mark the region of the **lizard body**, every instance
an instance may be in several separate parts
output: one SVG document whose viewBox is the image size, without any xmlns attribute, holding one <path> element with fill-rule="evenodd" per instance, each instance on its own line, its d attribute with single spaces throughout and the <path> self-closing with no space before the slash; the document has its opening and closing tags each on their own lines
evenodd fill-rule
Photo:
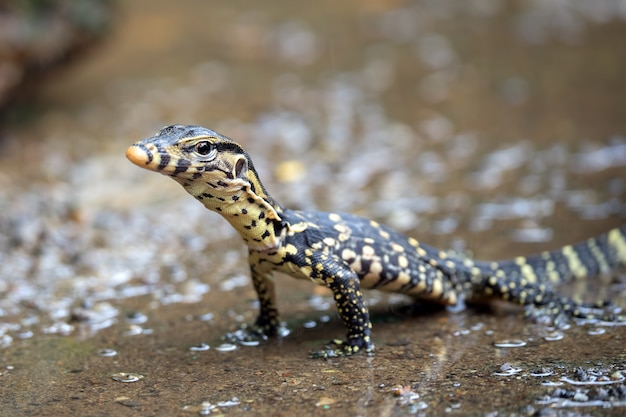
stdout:
<svg viewBox="0 0 626 417">
<path fill-rule="evenodd" d="M 487 297 L 495 297 L 526 306 L 538 307 L 548 316 L 586 316 L 587 307 L 554 292 L 553 287 L 574 278 L 581 278 L 601 274 L 626 265 L 626 225 L 580 243 L 530 256 L 495 262 L 482 262 L 431 247 L 368 219 L 348 214 L 290 210 L 281 206 L 269 195 L 260 180 L 250 157 L 239 144 L 211 130 L 197 126 L 172 125 L 164 128 L 152 137 L 136 143 L 127 149 L 126 155 L 135 165 L 169 176 L 183 186 L 186 191 L 211 210 L 220 213 L 239 233 L 248 246 L 251 277 L 260 301 L 260 312 L 254 328 L 266 335 L 276 334 L 280 326 L 274 291 L 273 271 L 281 271 L 296 278 L 307 279 L 331 289 L 340 315 L 348 330 L 347 341 L 336 340 L 315 356 L 331 356 L 350 355 L 360 351 L 373 352 L 369 312 L 361 288 L 370 288 L 400 293 L 444 305 L 454 305 L 462 298 L 472 300 Z"/>
</svg>

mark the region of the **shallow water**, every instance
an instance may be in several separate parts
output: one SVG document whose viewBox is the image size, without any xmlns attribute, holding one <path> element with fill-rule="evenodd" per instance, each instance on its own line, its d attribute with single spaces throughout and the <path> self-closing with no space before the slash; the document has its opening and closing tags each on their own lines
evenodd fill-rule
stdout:
<svg viewBox="0 0 626 417">
<path fill-rule="evenodd" d="M 352 212 L 374 218 L 433 245 L 471 251 L 479 259 L 493 259 L 531 253 L 579 240 L 624 223 L 626 216 L 626 102 L 624 74 L 626 70 L 626 11 L 620 1 L 558 3 L 486 0 L 397 3 L 386 1 L 265 5 L 240 1 L 219 5 L 190 0 L 175 3 L 138 1 L 121 6 L 118 29 L 104 45 L 68 70 L 48 79 L 34 107 L 12 109 L 13 122 L 4 126 L 0 170 L 0 361 L 0 395 L 4 408 L 38 415 L 185 414 L 312 414 L 324 412 L 347 415 L 482 415 L 495 411 L 525 415 L 547 408 L 573 410 L 583 415 L 623 415 L 625 398 L 568 382 L 577 375 L 596 372 L 623 389 L 618 372 L 625 370 L 625 327 L 574 325 L 561 333 L 524 320 L 520 311 L 499 305 L 492 311 L 406 313 L 404 298 L 370 292 L 377 356 L 321 361 L 307 359 L 308 352 L 345 333 L 326 290 L 280 276 L 280 308 L 292 334 L 257 346 L 223 346 L 219 336 L 255 318 L 255 296 L 247 280 L 246 252 L 228 224 L 193 201 L 175 182 L 132 166 L 122 155 L 126 146 L 169 123 L 199 123 L 239 140 L 248 150 L 270 193 L 288 207 Z M 625 308 L 624 276 L 612 282 L 598 281 L 565 289 L 591 300 L 609 297 Z"/>
</svg>

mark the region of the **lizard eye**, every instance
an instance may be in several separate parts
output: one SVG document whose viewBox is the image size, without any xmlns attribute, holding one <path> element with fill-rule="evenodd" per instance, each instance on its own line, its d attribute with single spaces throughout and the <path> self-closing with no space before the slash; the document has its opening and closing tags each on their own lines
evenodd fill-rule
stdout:
<svg viewBox="0 0 626 417">
<path fill-rule="evenodd" d="M 197 143 L 194 147 L 194 151 L 198 154 L 202 156 L 206 156 L 212 153 L 213 149 L 213 147 L 210 142 L 206 141 L 202 141 Z"/>
</svg>

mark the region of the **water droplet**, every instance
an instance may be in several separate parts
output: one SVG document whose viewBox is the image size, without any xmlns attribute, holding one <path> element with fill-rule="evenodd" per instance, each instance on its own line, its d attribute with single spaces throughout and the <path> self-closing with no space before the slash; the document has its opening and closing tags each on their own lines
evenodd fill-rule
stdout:
<svg viewBox="0 0 626 417">
<path fill-rule="evenodd" d="M 453 402 L 451 403 L 450 404 L 450 409 L 453 410 L 457 410 L 461 408 L 461 402 Z"/>
<path fill-rule="evenodd" d="M 482 323 L 478 323 L 474 325 L 469 328 L 473 331 L 477 331 L 481 330 L 484 326 L 484 324 Z"/>
<path fill-rule="evenodd" d="M 5 334 L 1 336 L 0 337 L 0 347 L 7 347 L 11 345 L 13 341 L 13 338 L 10 336 Z"/>
<path fill-rule="evenodd" d="M 552 369 L 548 368 L 544 368 L 531 372 L 528 374 L 534 377 L 544 377 L 553 375 L 553 373 Z"/>
<path fill-rule="evenodd" d="M 544 340 L 549 341 L 559 341 L 563 339 L 565 334 L 559 331 L 556 331 L 544 336 Z"/>
<path fill-rule="evenodd" d="M 616 144 L 589 150 L 573 156 L 573 169 L 578 172 L 584 173 L 601 171 L 613 167 L 617 167 L 626 165 L 626 143 L 621 142 Z"/>
<path fill-rule="evenodd" d="M 522 368 L 512 366 L 511 364 L 505 363 L 500 367 L 500 371 L 498 372 L 494 372 L 495 377 L 496 376 L 511 376 L 521 372 Z"/>
<path fill-rule="evenodd" d="M 519 339 L 514 339 L 510 340 L 506 340 L 494 342 L 494 346 L 500 348 L 510 348 L 523 347 L 527 345 L 528 344 L 524 341 Z"/>
<path fill-rule="evenodd" d="M 210 349 L 210 347 L 209 345 L 205 343 L 202 343 L 196 346 L 193 346 L 188 349 L 191 351 L 206 351 Z"/>
<path fill-rule="evenodd" d="M 141 324 L 147 322 L 148 318 L 145 314 L 141 313 L 141 312 L 136 311 L 128 314 L 125 319 L 127 323 L 136 324 Z"/>
<path fill-rule="evenodd" d="M 213 319 L 215 314 L 208 312 L 203 314 L 197 317 L 201 321 L 209 321 Z"/>
<path fill-rule="evenodd" d="M 610 380 L 608 377 L 604 377 L 600 378 L 594 377 L 590 380 L 580 381 L 571 379 L 565 376 L 561 377 L 561 381 L 568 383 L 572 385 L 607 385 L 616 384 L 624 382 L 626 379 L 619 371 L 612 374 Z"/>
<path fill-rule="evenodd" d="M 290 329 L 286 327 L 285 323 L 281 323 L 281 325 L 277 330 L 277 336 L 280 337 L 286 337 L 291 334 L 291 330 Z"/>
<path fill-rule="evenodd" d="M 117 356 L 117 351 L 108 348 L 104 348 L 97 351 L 98 356 L 107 357 Z"/>
<path fill-rule="evenodd" d="M 121 382 L 127 383 L 136 382 L 144 378 L 144 375 L 133 373 L 128 373 L 120 372 L 122 373 L 118 373 L 111 375 L 112 379 L 116 381 Z"/>
<path fill-rule="evenodd" d="M 415 392 L 411 386 L 406 386 L 398 385 L 393 387 L 392 391 L 394 396 L 399 398 L 398 403 L 404 405 L 409 405 L 414 404 L 416 400 L 420 398 L 419 394 Z"/>
<path fill-rule="evenodd" d="M 214 348 L 218 351 L 223 352 L 228 352 L 233 351 L 237 349 L 237 345 L 229 343 L 224 343 Z"/>
<path fill-rule="evenodd" d="M 428 408 L 428 404 L 422 401 L 410 405 L 408 409 L 409 414 L 417 414 L 418 411 L 424 410 Z"/>
<path fill-rule="evenodd" d="M 229 278 L 219 283 L 219 287 L 221 291 L 228 292 L 234 290 L 235 288 L 247 286 L 251 280 L 245 275 L 241 274 L 240 275 L 236 275 Z"/>
<path fill-rule="evenodd" d="M 42 333 L 48 334 L 68 335 L 73 332 L 74 326 L 64 322 L 58 322 L 48 326 L 41 328 Z"/>
<path fill-rule="evenodd" d="M 205 401 L 200 404 L 200 406 L 197 412 L 201 415 L 208 415 L 210 414 L 212 410 L 216 408 L 216 406 L 207 401 Z"/>
<path fill-rule="evenodd" d="M 221 401 L 217 403 L 218 406 L 223 407 L 228 407 L 235 406 L 240 404 L 240 400 L 236 397 L 232 397 L 231 400 L 225 401 Z"/>
<path fill-rule="evenodd" d="M 511 236 L 512 240 L 519 242 L 531 243 L 542 242 L 547 242 L 551 240 L 553 236 L 553 232 L 552 229 L 546 228 L 526 228 L 522 229 L 517 229 L 512 232 Z"/>
<path fill-rule="evenodd" d="M 152 334 L 154 330 L 150 329 L 145 329 L 139 325 L 133 324 L 129 326 L 127 330 L 124 334 L 127 336 L 132 336 L 141 335 Z"/>
<path fill-rule="evenodd" d="M 325 311 L 331 308 L 332 304 L 330 300 L 328 298 L 315 295 L 311 297 L 310 297 L 308 301 L 310 306 L 317 311 Z"/>
<path fill-rule="evenodd" d="M 32 331 L 28 330 L 25 330 L 18 333 L 16 333 L 16 337 L 20 339 L 25 339 L 32 338 L 34 334 Z"/>
<path fill-rule="evenodd" d="M 207 416 L 218 407 L 214 404 L 212 404 L 208 401 L 203 401 L 198 405 L 186 405 L 183 407 L 183 411 L 193 412 L 197 412 L 200 416 Z"/>
<path fill-rule="evenodd" d="M 541 385 L 551 387 L 561 386 L 565 384 L 563 382 L 547 381 L 543 381 L 542 380 Z"/>
</svg>

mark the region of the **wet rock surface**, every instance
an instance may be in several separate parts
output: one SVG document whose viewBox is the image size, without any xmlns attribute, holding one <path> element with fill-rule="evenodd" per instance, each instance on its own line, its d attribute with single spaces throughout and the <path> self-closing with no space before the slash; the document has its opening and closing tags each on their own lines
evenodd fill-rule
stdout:
<svg viewBox="0 0 626 417">
<path fill-rule="evenodd" d="M 504 305 L 453 312 L 408 308 L 406 298 L 369 292 L 377 355 L 336 360 L 308 360 L 307 353 L 344 333 L 328 291 L 309 283 L 278 276 L 280 308 L 291 334 L 253 346 L 225 344 L 220 337 L 255 318 L 257 306 L 248 278 L 244 246 L 227 223 L 198 204 L 170 180 L 132 167 L 123 157 L 124 147 L 170 123 L 203 124 L 240 141 L 252 156 L 269 192 L 286 206 L 363 214 L 438 247 L 469 251 L 479 259 L 500 259 L 569 244 L 626 222 L 626 122 L 623 117 L 626 23 L 620 2 L 578 2 L 570 4 L 501 1 L 388 3 L 376 2 L 263 7 L 245 2 L 209 6 L 192 0 L 177 3 L 140 1 L 121 5 L 119 25 L 101 51 L 45 85 L 38 97 L 41 110 L 33 124 L 5 126 L 0 159 L 0 397 L 3 408 L 38 415 L 283 415 L 328 413 L 346 415 L 491 415 L 496 414 L 541 415 L 624 415 L 623 372 L 626 367 L 624 327 L 574 322 L 561 331 L 525 320 L 519 309 Z M 624 308 L 626 286 L 622 273 L 563 289 L 587 300 L 610 299 Z"/>
</svg>

